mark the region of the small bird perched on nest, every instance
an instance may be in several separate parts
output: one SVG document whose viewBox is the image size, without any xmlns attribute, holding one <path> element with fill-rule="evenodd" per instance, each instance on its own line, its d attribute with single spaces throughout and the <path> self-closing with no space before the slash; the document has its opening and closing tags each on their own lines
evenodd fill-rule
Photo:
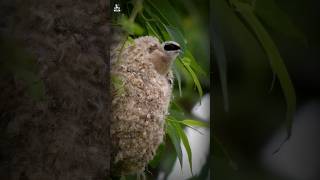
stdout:
<svg viewBox="0 0 320 180">
<path fill-rule="evenodd" d="M 159 145 L 163 140 L 165 118 L 167 114 L 172 92 L 173 83 L 173 76 L 170 68 L 172 63 L 180 53 L 181 49 L 178 43 L 172 41 L 168 41 L 161 44 L 157 38 L 149 36 L 144 36 L 134 40 L 133 44 L 125 47 L 120 55 L 114 57 L 111 69 L 111 76 L 120 80 L 121 85 L 112 85 L 113 98 L 112 101 L 111 135 L 112 143 L 112 164 L 111 168 L 113 174 L 122 175 L 140 173 L 144 171 L 146 165 L 154 156 Z"/>
</svg>

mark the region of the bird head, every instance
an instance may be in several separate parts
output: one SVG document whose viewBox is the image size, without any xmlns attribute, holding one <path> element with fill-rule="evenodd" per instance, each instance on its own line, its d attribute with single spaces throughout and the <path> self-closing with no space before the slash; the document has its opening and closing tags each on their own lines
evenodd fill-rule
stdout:
<svg viewBox="0 0 320 180">
<path fill-rule="evenodd" d="M 158 39 L 154 37 L 150 36 L 144 36 L 139 38 L 135 39 L 135 43 L 137 47 L 144 49 L 147 54 L 146 59 L 151 62 L 154 66 L 155 70 L 160 74 L 162 75 L 166 75 L 169 71 L 172 64 L 177 57 L 181 51 L 181 47 L 180 46 L 177 42 L 171 41 L 166 41 L 161 44 L 160 44 Z"/>
<path fill-rule="evenodd" d="M 181 50 L 180 45 L 177 43 L 173 41 L 166 41 L 161 44 L 161 49 L 157 50 L 154 50 L 151 54 L 151 62 L 153 62 L 154 66 L 158 73 L 165 75 L 167 74 L 172 64 L 179 54 L 180 54 Z"/>
<path fill-rule="evenodd" d="M 177 42 L 171 41 L 167 41 L 163 43 L 162 42 L 162 47 L 164 52 L 166 53 L 169 58 L 170 58 L 171 62 L 174 61 L 181 52 L 181 48 L 179 44 Z"/>
</svg>

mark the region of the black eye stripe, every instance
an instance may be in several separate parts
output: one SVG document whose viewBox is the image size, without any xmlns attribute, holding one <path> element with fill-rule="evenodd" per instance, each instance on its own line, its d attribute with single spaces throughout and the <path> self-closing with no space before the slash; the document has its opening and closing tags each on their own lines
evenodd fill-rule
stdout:
<svg viewBox="0 0 320 180">
<path fill-rule="evenodd" d="M 173 44 L 165 44 L 164 46 L 164 50 L 169 51 L 173 51 L 182 49 L 180 47 L 180 46 Z"/>
</svg>

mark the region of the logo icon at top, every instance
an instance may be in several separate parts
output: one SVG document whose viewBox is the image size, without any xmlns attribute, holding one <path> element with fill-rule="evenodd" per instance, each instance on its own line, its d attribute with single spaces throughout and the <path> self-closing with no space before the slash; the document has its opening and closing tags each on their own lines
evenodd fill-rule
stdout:
<svg viewBox="0 0 320 180">
<path fill-rule="evenodd" d="M 121 12 L 120 4 L 117 4 L 117 2 L 114 6 L 113 11 L 116 12 Z"/>
</svg>

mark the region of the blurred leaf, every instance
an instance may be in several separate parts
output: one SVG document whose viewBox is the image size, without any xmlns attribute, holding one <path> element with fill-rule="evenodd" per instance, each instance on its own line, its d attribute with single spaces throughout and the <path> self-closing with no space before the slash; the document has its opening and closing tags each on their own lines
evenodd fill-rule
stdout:
<svg viewBox="0 0 320 180">
<path fill-rule="evenodd" d="M 228 111 L 229 109 L 228 89 L 227 80 L 227 62 L 225 54 L 224 46 L 220 38 L 214 27 L 213 30 L 213 42 L 214 56 L 216 57 L 216 61 L 218 66 L 219 72 L 220 81 L 221 85 L 225 111 Z"/>
<path fill-rule="evenodd" d="M 134 44 L 134 42 L 133 37 L 132 39 L 129 35 L 127 39 L 125 42 L 124 48 L 125 47 L 127 47 L 133 44 Z"/>
<path fill-rule="evenodd" d="M 177 102 L 173 100 L 172 102 L 171 100 L 172 103 L 170 107 L 172 107 L 169 109 L 173 109 L 181 112 L 182 114 L 184 111 L 182 106 L 181 108 L 181 105 L 177 103 Z"/>
<path fill-rule="evenodd" d="M 171 108 L 169 109 L 170 115 L 166 117 L 170 118 L 168 119 L 183 119 L 185 118 L 185 114 L 184 114 L 183 110 L 178 110 Z"/>
<path fill-rule="evenodd" d="M 182 150 L 180 144 L 180 137 L 174 126 L 172 122 L 168 121 L 166 121 L 167 128 L 166 129 L 167 134 L 168 134 L 173 145 L 176 153 L 177 153 L 177 156 L 179 160 L 181 168 L 182 168 L 183 163 L 183 159 Z"/>
<path fill-rule="evenodd" d="M 180 98 L 182 96 L 182 92 L 181 81 L 181 76 L 177 68 L 177 64 L 175 64 L 179 61 L 175 61 L 174 65 L 173 66 L 173 72 L 178 82 L 178 86 Z"/>
<path fill-rule="evenodd" d="M 158 13 L 158 14 L 164 23 L 174 27 L 180 28 L 180 24 L 181 20 L 180 21 L 179 16 L 176 11 L 171 5 L 168 0 L 146 0 L 147 4 L 146 4 L 145 8 L 150 10 L 150 7 L 154 9 L 156 11 L 153 13 Z"/>
<path fill-rule="evenodd" d="M 186 125 L 194 127 L 194 126 L 199 127 L 209 127 L 209 124 L 208 123 L 196 120 L 188 119 L 184 119 L 186 120 L 183 120 L 180 122 Z"/>
<path fill-rule="evenodd" d="M 234 5 L 244 19 L 248 24 L 248 26 L 252 29 L 261 45 L 265 51 L 270 61 L 271 67 L 274 72 L 277 76 L 280 82 L 282 90 L 284 94 L 286 100 L 287 108 L 286 118 L 287 130 L 287 136 L 284 142 L 285 142 L 290 138 L 294 113 L 296 108 L 296 97 L 293 85 L 290 78 L 289 74 L 275 44 L 270 36 L 263 26 L 256 17 L 253 13 L 253 9 L 250 5 L 240 2 L 236 0 L 232 0 L 233 5 Z"/>
<path fill-rule="evenodd" d="M 124 83 L 121 78 L 113 74 L 111 74 L 111 82 L 114 87 L 114 92 L 111 93 L 114 95 L 120 96 L 123 95 L 125 93 L 124 84 Z"/>
<path fill-rule="evenodd" d="M 156 23 L 155 27 L 158 31 L 160 34 L 162 39 L 161 40 L 161 41 L 165 41 L 171 38 L 170 37 L 170 36 L 163 25 L 163 23 Z"/>
<path fill-rule="evenodd" d="M 273 72 L 272 79 L 269 91 L 268 92 L 270 93 L 274 87 L 276 80 L 276 74 L 274 73 Z"/>
<path fill-rule="evenodd" d="M 214 152 L 214 156 L 221 157 L 223 157 L 229 164 L 234 170 L 237 170 L 238 169 L 238 165 L 234 162 L 228 152 L 225 148 L 223 144 L 220 141 L 214 134 L 213 136 L 213 140 Z"/>
<path fill-rule="evenodd" d="M 159 35 L 153 27 L 149 22 L 146 22 L 146 26 L 148 31 L 148 35 L 151 35 L 157 37 L 159 39 L 161 39 L 160 35 Z"/>
<path fill-rule="evenodd" d="M 172 40 L 180 44 L 181 47 L 183 52 L 186 50 L 186 43 L 187 43 L 183 35 L 182 34 L 177 28 L 169 26 L 164 25 L 164 26 L 166 30 L 169 34 L 171 38 L 171 40 Z M 183 57 L 183 54 L 182 55 Z"/>
<path fill-rule="evenodd" d="M 179 136 L 181 139 L 186 150 L 188 157 L 191 173 L 193 176 L 192 165 L 192 153 L 188 139 L 185 133 L 181 127 L 180 124 L 176 123 L 172 123 L 174 126 L 179 135 Z"/>
<path fill-rule="evenodd" d="M 210 165 L 214 163 L 210 162 L 210 160 L 211 159 L 207 158 L 204 165 L 202 167 L 200 172 L 196 175 L 187 179 L 188 180 L 206 180 L 210 178 L 209 172 L 210 170 Z M 213 166 L 212 167 L 213 169 Z"/>
<path fill-rule="evenodd" d="M 198 91 L 200 98 L 203 96 L 203 91 L 200 83 L 197 76 L 196 75 L 191 67 L 190 68 L 191 59 L 190 59 L 186 57 L 184 57 L 181 61 L 182 63 L 188 71 L 190 74 Z"/>
<path fill-rule="evenodd" d="M 168 118 L 167 116 L 167 121 L 170 121 L 176 123 L 185 125 L 185 126 L 194 130 L 203 135 L 203 133 L 197 129 L 196 130 L 195 126 L 198 127 L 209 127 L 209 125 L 210 124 L 199 121 L 193 120 L 176 120 L 178 119 L 174 116 L 175 117 L 170 116 Z M 195 121 L 196 122 L 191 122 L 191 121 Z"/>
<path fill-rule="evenodd" d="M 148 35 L 154 36 L 158 38 L 160 40 L 162 39 L 159 32 L 158 33 L 156 28 L 155 30 L 153 23 L 152 25 L 151 23 L 156 20 L 152 19 L 148 19 L 144 14 L 149 14 L 145 11 L 144 11 L 139 14 L 140 15 L 139 17 L 141 18 L 140 23 L 144 25 L 146 30 L 147 30 Z M 139 18 L 138 19 L 139 21 Z"/>
<path fill-rule="evenodd" d="M 166 177 L 171 173 L 174 167 L 175 163 L 178 158 L 177 159 L 177 154 L 174 147 L 173 143 L 171 143 L 171 140 L 168 134 L 166 134 L 164 139 L 165 141 L 165 146 L 163 154 L 159 167 L 160 171 L 162 171 L 164 174 L 164 179 L 168 179 Z"/>
<path fill-rule="evenodd" d="M 164 151 L 165 146 L 162 142 L 162 144 L 160 144 L 156 152 L 156 154 L 153 159 L 149 162 L 149 164 L 152 168 L 156 168 L 159 164 L 163 153 Z"/>
<path fill-rule="evenodd" d="M 292 22 L 289 16 L 278 7 L 274 0 L 256 0 L 255 4 L 254 9 L 255 14 L 267 25 L 273 30 L 280 33 L 285 36 L 299 40 L 305 44 L 307 44 L 307 41 L 304 35 Z"/>
<path fill-rule="evenodd" d="M 183 83 L 184 83 L 183 93 L 185 94 L 184 96 L 189 93 L 189 89 L 193 89 L 191 88 L 195 85 L 194 84 L 192 77 L 190 75 L 189 71 L 187 70 L 182 62 L 181 58 L 179 56 L 175 62 L 175 64 L 180 75 Z"/>
<path fill-rule="evenodd" d="M 119 22 L 119 23 L 125 31 L 126 31 L 131 35 L 142 35 L 144 31 L 144 29 L 138 24 L 130 20 L 130 19 L 123 15 L 120 19 Z"/>
<path fill-rule="evenodd" d="M 194 69 L 197 74 L 200 74 L 205 76 L 207 75 L 205 71 L 203 69 L 197 62 L 191 52 L 187 49 L 185 53 L 185 56 L 191 60 L 190 63 L 190 67 L 191 65 L 192 69 Z"/>
</svg>

